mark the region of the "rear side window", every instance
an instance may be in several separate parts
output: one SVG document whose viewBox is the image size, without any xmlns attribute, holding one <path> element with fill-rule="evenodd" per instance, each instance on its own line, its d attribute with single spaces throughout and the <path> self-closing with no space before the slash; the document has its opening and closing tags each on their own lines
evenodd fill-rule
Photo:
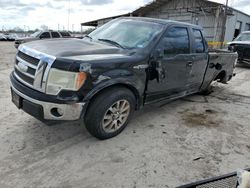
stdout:
<svg viewBox="0 0 250 188">
<path fill-rule="evenodd" d="M 49 32 L 45 32 L 41 34 L 40 37 L 42 39 L 46 38 L 50 38 L 50 33 Z"/>
<path fill-rule="evenodd" d="M 58 32 L 52 32 L 52 37 L 55 38 L 60 38 L 60 36 Z"/>
<path fill-rule="evenodd" d="M 189 38 L 188 29 L 184 27 L 172 27 L 166 31 L 165 35 L 161 42 L 161 46 L 164 50 L 164 55 L 167 56 L 174 56 L 178 54 L 189 54 L 190 52 L 190 42 Z"/>
<path fill-rule="evenodd" d="M 193 33 L 195 38 L 195 44 L 194 48 L 196 53 L 204 53 L 205 51 L 205 47 L 203 38 L 202 33 L 201 31 L 197 29 L 193 29 Z"/>
<path fill-rule="evenodd" d="M 59 33 L 63 36 L 61 37 L 70 37 L 70 34 L 67 32 L 61 32 Z"/>
</svg>

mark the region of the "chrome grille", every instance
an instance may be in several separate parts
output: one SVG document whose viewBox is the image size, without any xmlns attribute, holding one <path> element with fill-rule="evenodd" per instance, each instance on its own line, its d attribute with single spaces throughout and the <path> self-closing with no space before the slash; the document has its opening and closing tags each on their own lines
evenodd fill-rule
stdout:
<svg viewBox="0 0 250 188">
<path fill-rule="evenodd" d="M 40 60 L 36 58 L 30 56 L 20 51 L 19 51 L 17 55 L 17 56 L 25 61 L 30 63 L 36 66 L 38 65 Z"/>
<path fill-rule="evenodd" d="M 16 75 L 20 78 L 18 79 L 21 79 L 27 83 L 32 87 L 34 82 L 34 76 L 31 75 L 27 73 L 24 73 L 21 71 L 16 67 L 15 66 L 15 71 Z"/>
<path fill-rule="evenodd" d="M 40 59 L 27 54 L 19 50 L 16 56 L 16 60 L 15 64 L 14 73 L 17 79 L 22 83 L 34 89 L 45 92 L 44 80 L 43 76 L 48 64 Z"/>
</svg>

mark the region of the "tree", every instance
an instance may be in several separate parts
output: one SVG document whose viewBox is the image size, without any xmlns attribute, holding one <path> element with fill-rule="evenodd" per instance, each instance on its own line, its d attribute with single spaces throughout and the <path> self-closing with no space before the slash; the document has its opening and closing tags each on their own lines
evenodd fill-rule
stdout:
<svg viewBox="0 0 250 188">
<path fill-rule="evenodd" d="M 49 28 L 49 27 L 45 25 L 41 25 L 40 28 L 43 30 L 48 30 Z"/>
<path fill-rule="evenodd" d="M 84 31 L 83 30 L 83 34 L 88 34 L 95 30 L 97 28 L 90 28 Z"/>
</svg>

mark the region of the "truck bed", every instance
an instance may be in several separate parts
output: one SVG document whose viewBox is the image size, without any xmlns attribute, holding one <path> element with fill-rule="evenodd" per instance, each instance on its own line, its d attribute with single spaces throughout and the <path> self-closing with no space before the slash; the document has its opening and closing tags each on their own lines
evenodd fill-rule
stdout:
<svg viewBox="0 0 250 188">
<path fill-rule="evenodd" d="M 224 78 L 219 81 L 226 84 L 234 75 L 234 69 L 236 65 L 237 61 L 238 55 L 237 53 L 231 52 L 227 50 L 210 49 L 209 52 L 209 56 L 208 65 L 204 79 L 202 87 L 203 89 L 207 87 L 211 82 L 217 80 L 218 74 L 220 74 L 219 76 L 223 77 Z M 217 68 L 212 65 L 217 65 L 217 64 L 221 65 L 221 69 L 215 69 Z"/>
</svg>

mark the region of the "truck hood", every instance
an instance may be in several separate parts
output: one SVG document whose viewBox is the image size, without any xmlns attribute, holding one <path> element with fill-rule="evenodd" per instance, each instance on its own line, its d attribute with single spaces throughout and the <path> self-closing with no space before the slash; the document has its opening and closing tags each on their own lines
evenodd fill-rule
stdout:
<svg viewBox="0 0 250 188">
<path fill-rule="evenodd" d="M 228 45 L 237 44 L 243 44 L 250 45 L 250 41 L 232 41 L 234 42 L 229 42 Z"/>
<path fill-rule="evenodd" d="M 103 43 L 95 42 L 86 40 L 76 39 L 51 39 L 47 40 L 41 40 L 23 44 L 18 49 L 24 52 L 27 52 L 27 54 L 31 54 L 32 52 L 35 54 L 41 54 L 55 57 L 56 58 L 62 58 L 79 59 L 77 60 L 84 58 L 84 57 L 89 58 L 88 54 L 89 55 L 96 55 L 100 57 L 102 57 L 108 54 L 120 54 L 124 52 L 125 50 Z"/>
<path fill-rule="evenodd" d="M 21 41 L 32 40 L 36 38 L 32 37 L 19 37 L 15 40 Z"/>
</svg>

